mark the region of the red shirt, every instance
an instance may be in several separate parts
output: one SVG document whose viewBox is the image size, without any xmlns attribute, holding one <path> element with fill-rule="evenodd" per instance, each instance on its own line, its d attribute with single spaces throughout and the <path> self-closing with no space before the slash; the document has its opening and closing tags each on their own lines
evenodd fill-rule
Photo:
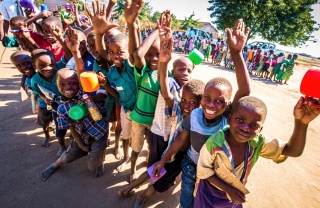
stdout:
<svg viewBox="0 0 320 208">
<path fill-rule="evenodd" d="M 39 33 L 30 32 L 30 34 L 31 38 L 35 41 L 40 48 L 43 48 L 52 51 L 53 54 L 56 62 L 62 61 L 61 60 L 61 59 L 65 54 L 65 52 L 60 44 L 56 44 L 58 45 L 55 47 L 51 46 L 53 45 L 51 44 L 45 40 L 43 35 L 37 34 Z"/>
</svg>

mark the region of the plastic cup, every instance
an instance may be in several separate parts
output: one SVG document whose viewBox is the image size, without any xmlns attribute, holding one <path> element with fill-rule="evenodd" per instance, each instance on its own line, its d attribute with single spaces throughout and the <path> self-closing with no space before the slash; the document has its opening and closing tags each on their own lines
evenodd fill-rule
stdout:
<svg viewBox="0 0 320 208">
<path fill-rule="evenodd" d="M 204 60 L 204 56 L 199 50 L 195 49 L 193 49 L 189 54 L 188 58 L 196 65 L 198 65 Z"/>
<path fill-rule="evenodd" d="M 320 70 L 318 69 L 309 69 L 304 76 L 301 82 L 300 88 L 300 92 L 306 96 L 307 97 L 311 96 L 312 97 L 316 98 L 320 98 Z"/>
<path fill-rule="evenodd" d="M 40 7 L 40 11 L 48 11 L 48 6 L 45 4 L 41 4 Z"/>
<path fill-rule="evenodd" d="M 68 112 L 69 116 L 74 120 L 78 120 L 77 121 L 82 119 L 87 115 L 88 111 L 84 103 L 79 103 L 81 104 L 78 104 L 70 108 Z"/>
<path fill-rule="evenodd" d="M 81 85 L 84 91 L 87 92 L 92 92 L 97 91 L 100 87 L 97 74 L 95 72 L 89 71 L 91 72 L 84 72 L 80 74 L 80 79 Z"/>
</svg>

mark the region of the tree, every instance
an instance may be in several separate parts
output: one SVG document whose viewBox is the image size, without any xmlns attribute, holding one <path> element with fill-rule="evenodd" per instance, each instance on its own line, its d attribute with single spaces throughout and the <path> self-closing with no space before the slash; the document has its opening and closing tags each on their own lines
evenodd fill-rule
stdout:
<svg viewBox="0 0 320 208">
<path fill-rule="evenodd" d="M 158 11 L 157 11 L 155 12 L 154 12 L 151 18 L 152 21 L 155 22 L 160 19 L 161 15 L 162 14 Z"/>
<path fill-rule="evenodd" d="M 186 30 L 191 27 L 198 27 L 200 24 L 199 19 L 195 20 L 192 18 L 195 16 L 194 12 L 187 18 L 186 16 L 185 18 L 181 23 L 180 29 Z"/>
<path fill-rule="evenodd" d="M 223 30 L 226 28 L 232 28 L 237 19 L 242 18 L 246 24 L 251 30 L 248 39 L 252 38 L 257 35 L 262 36 L 265 40 L 276 42 L 282 45 L 291 46 L 298 46 L 303 44 L 310 39 L 310 35 L 319 28 L 315 27 L 317 22 L 313 20 L 311 13 L 314 10 L 310 7 L 318 1 L 312 0 L 293 0 L 289 2 L 285 0 L 235 0 L 231 1 L 219 0 L 208 0 L 208 2 L 213 5 L 207 9 L 212 12 L 209 17 L 216 19 L 212 22 L 217 25 L 218 29 Z"/>
<path fill-rule="evenodd" d="M 150 4 L 147 0 L 144 4 L 140 14 L 139 15 L 139 19 L 142 20 L 150 19 L 152 8 L 150 5 Z M 126 2 L 125 0 L 118 0 L 116 5 L 115 6 L 114 10 L 115 16 L 115 18 L 119 18 L 119 16 L 123 16 L 124 14 L 124 10 Z"/>
</svg>

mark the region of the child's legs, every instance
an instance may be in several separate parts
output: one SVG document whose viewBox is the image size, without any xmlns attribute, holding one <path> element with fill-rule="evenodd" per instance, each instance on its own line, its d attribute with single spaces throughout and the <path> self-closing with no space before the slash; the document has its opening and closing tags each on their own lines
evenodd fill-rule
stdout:
<svg viewBox="0 0 320 208">
<path fill-rule="evenodd" d="M 55 165 L 55 167 L 58 167 L 63 164 L 69 163 L 84 156 L 88 154 L 88 153 L 82 150 L 74 140 L 73 140 L 66 150 L 57 161 Z"/>
<path fill-rule="evenodd" d="M 136 122 L 132 121 L 132 129 L 133 133 L 131 146 L 132 150 L 131 157 L 131 174 L 135 174 L 136 170 L 136 162 L 139 154 L 142 150 L 144 142 L 145 129 L 150 129 L 150 125 L 140 124 Z"/>
<path fill-rule="evenodd" d="M 61 147 L 65 147 L 65 136 L 67 132 L 67 130 L 66 129 L 62 129 L 62 130 L 58 128 L 57 113 L 58 112 L 53 111 L 52 114 L 54 122 L 56 126 L 56 136 Z"/>
<path fill-rule="evenodd" d="M 187 156 L 186 156 L 182 162 L 181 166 L 182 171 L 181 182 L 181 188 L 180 203 L 180 207 L 185 208 L 189 208 L 193 207 L 193 201 L 194 197 L 193 194 L 195 186 L 196 178 L 196 166 L 191 159 Z"/>
<path fill-rule="evenodd" d="M 149 158 L 147 167 L 153 166 L 152 165 L 156 162 L 158 162 L 161 158 L 163 152 L 164 152 L 168 145 L 168 141 L 164 141 L 164 137 L 158 135 L 153 133 L 154 132 L 150 131 L 148 136 L 149 154 Z"/>
<path fill-rule="evenodd" d="M 36 122 L 39 125 L 43 128 L 43 131 L 45 135 L 45 139 L 42 144 L 43 147 L 49 147 L 49 143 L 50 137 L 48 127 L 53 118 L 52 117 L 52 112 L 48 110 L 44 107 L 39 107 L 39 109 Z"/>
<path fill-rule="evenodd" d="M 92 138 L 88 138 L 90 139 L 88 140 L 93 142 L 90 147 L 91 147 L 91 149 L 88 153 L 88 158 L 87 165 L 89 170 L 94 171 L 103 164 L 103 162 L 105 158 L 105 153 L 107 145 L 108 135 L 108 133 L 106 133 L 103 137 L 98 140 L 97 141 Z"/>
</svg>

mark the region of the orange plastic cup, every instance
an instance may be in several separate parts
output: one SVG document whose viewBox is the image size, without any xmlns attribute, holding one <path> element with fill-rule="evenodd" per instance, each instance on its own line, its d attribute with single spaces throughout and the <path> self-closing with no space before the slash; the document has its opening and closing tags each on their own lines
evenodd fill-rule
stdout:
<svg viewBox="0 0 320 208">
<path fill-rule="evenodd" d="M 80 79 L 81 85 L 84 91 L 87 92 L 92 92 L 97 91 L 100 87 L 97 75 L 95 72 L 84 72 L 80 74 Z"/>
</svg>

